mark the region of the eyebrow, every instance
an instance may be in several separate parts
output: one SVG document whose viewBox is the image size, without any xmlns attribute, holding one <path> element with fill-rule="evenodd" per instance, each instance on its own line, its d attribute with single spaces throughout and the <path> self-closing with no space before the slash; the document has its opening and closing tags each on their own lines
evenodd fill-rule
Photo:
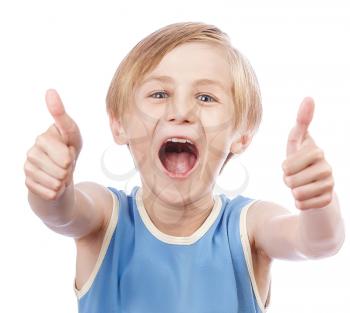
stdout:
<svg viewBox="0 0 350 313">
<path fill-rule="evenodd" d="M 215 85 L 219 87 L 223 90 L 226 91 L 226 89 L 224 85 L 220 81 L 211 79 L 203 78 L 205 79 L 201 79 L 194 81 L 193 85 Z M 149 82 L 150 81 L 154 80 L 163 82 L 168 83 L 173 83 L 174 81 L 174 79 L 172 77 L 164 75 L 154 75 L 145 79 L 141 84 L 144 84 Z"/>
</svg>

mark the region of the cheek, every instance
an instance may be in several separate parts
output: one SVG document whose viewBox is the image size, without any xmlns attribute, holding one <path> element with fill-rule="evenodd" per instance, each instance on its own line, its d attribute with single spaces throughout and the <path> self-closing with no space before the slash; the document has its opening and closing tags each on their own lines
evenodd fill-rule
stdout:
<svg viewBox="0 0 350 313">
<path fill-rule="evenodd" d="M 154 122 L 158 120 L 163 117 L 166 113 L 166 108 L 165 104 L 154 104 L 145 102 L 145 103 L 139 105 L 138 108 L 139 113 L 142 114 L 144 119 L 150 121 L 150 122 Z"/>
<path fill-rule="evenodd" d="M 227 112 L 215 111 L 214 110 L 211 112 L 207 111 L 204 113 L 202 112 L 201 120 L 203 126 L 205 130 L 207 143 L 208 147 L 208 154 L 213 158 L 220 161 L 226 158 L 230 150 L 230 143 L 232 136 L 234 125 L 233 116 Z"/>
<path fill-rule="evenodd" d="M 134 106 L 130 109 L 129 113 L 125 119 L 127 127 L 127 131 L 130 138 L 135 139 L 142 137 L 149 137 L 153 132 L 153 130 L 158 120 L 151 118 L 147 108 L 143 108 L 142 112 L 138 107 Z"/>
<path fill-rule="evenodd" d="M 139 113 L 134 111 L 126 118 L 127 130 L 127 135 L 131 151 L 135 157 L 139 160 L 146 156 L 151 148 L 153 134 L 155 125 L 157 125 L 153 121 L 146 118 Z"/>
<path fill-rule="evenodd" d="M 226 133 L 218 132 L 219 133 L 212 134 L 208 140 L 208 153 L 211 158 L 216 161 L 220 162 L 227 157 L 227 156 L 230 151 L 230 146 L 228 143 L 229 137 Z"/>
<path fill-rule="evenodd" d="M 232 128 L 234 119 L 233 112 L 231 109 L 223 108 L 218 106 L 218 107 L 213 108 L 209 108 L 203 109 L 199 111 L 201 122 L 204 128 L 211 132 L 218 132 L 227 130 Z"/>
<path fill-rule="evenodd" d="M 149 122 L 153 122 L 153 123 L 160 119 L 165 113 L 166 115 L 166 103 L 162 101 L 158 100 L 154 100 L 147 98 L 140 97 L 136 97 L 135 102 L 135 110 L 136 112 L 140 117 L 142 119 Z"/>
</svg>

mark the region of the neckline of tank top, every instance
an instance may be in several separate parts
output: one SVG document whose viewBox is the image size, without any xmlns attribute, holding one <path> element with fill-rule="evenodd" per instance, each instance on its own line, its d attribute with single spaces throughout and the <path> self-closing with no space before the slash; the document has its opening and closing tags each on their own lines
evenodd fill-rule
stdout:
<svg viewBox="0 0 350 313">
<path fill-rule="evenodd" d="M 143 223 L 151 234 L 159 240 L 163 242 L 168 244 L 181 245 L 189 245 L 193 244 L 199 240 L 209 229 L 215 222 L 221 210 L 222 206 L 222 201 L 220 195 L 214 195 L 214 205 L 210 213 L 202 225 L 189 236 L 175 236 L 164 233 L 157 228 L 152 221 L 149 216 L 144 206 L 142 198 L 142 187 L 139 187 L 136 191 L 135 199 L 136 203 L 137 209 Z"/>
</svg>

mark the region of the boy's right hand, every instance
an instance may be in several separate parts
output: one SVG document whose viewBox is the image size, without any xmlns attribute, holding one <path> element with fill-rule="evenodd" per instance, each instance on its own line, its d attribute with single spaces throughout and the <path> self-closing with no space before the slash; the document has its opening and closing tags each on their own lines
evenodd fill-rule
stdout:
<svg viewBox="0 0 350 313">
<path fill-rule="evenodd" d="M 64 192 L 66 188 L 72 181 L 75 164 L 82 147 L 82 138 L 78 126 L 70 116 L 66 113 L 62 102 L 57 92 L 51 89 L 46 92 L 46 101 L 47 107 L 55 122 L 43 133 L 37 137 L 34 145 L 28 150 L 24 168 L 26 177 L 25 184 L 30 191 L 42 198 L 46 200 L 57 200 Z"/>
</svg>

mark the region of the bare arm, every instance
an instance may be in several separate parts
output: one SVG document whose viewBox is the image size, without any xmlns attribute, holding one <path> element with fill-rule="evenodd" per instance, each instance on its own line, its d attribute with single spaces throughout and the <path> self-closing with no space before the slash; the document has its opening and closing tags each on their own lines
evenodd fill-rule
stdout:
<svg viewBox="0 0 350 313">
<path fill-rule="evenodd" d="M 44 133 L 38 136 L 33 146 L 28 150 L 24 168 L 26 179 L 25 183 L 28 188 L 28 201 L 32 209 L 49 228 L 61 234 L 79 239 L 99 230 L 107 221 L 111 211 L 112 199 L 110 192 L 104 187 L 92 182 L 85 182 L 74 185 L 73 176 L 75 165 L 82 146 L 82 141 L 79 129 L 74 120 L 66 113 L 59 95 L 53 90 L 49 90 L 46 95 L 47 108 L 55 121 Z"/>
<path fill-rule="evenodd" d="M 282 165 L 284 173 L 284 182 L 291 189 L 295 202 L 296 208 L 300 210 L 299 214 L 294 215 L 279 205 L 268 202 L 257 202 L 250 215 L 250 234 L 254 241 L 257 249 L 263 251 L 272 258 L 294 259 L 319 258 L 333 255 L 339 251 L 345 239 L 345 229 L 337 196 L 334 191 L 334 182 L 331 167 L 324 157 L 324 152 L 318 147 L 309 133 L 308 128 L 313 117 L 314 105 L 312 98 L 305 98 L 300 107 L 297 118 L 296 124 L 289 134 L 287 146 L 287 157 Z"/>
<path fill-rule="evenodd" d="M 315 209 L 302 211 L 298 214 L 293 214 L 285 208 L 272 202 L 259 201 L 252 205 L 248 212 L 247 218 L 248 230 L 253 241 L 256 249 L 263 252 L 272 259 L 301 260 L 310 259 L 314 259 L 331 256 L 337 253 L 343 244 L 345 235 L 344 228 L 344 222 L 340 215 L 340 210 L 337 201 L 322 209 Z"/>
<path fill-rule="evenodd" d="M 298 227 L 299 241 L 301 246 L 307 255 L 315 258 L 329 256 L 336 254 L 342 246 L 345 240 L 345 227 L 343 218 L 342 218 L 338 199 L 336 194 L 334 192 L 332 200 L 328 205 L 322 208 L 305 210 L 300 212 L 298 222 Z"/>
<path fill-rule="evenodd" d="M 82 182 L 74 185 L 73 181 L 65 190 L 63 194 L 56 200 L 44 200 L 39 196 L 29 191 L 28 194 L 28 200 L 32 209 L 51 230 L 66 236 L 73 237 L 76 241 L 98 231 L 109 221 L 113 201 L 110 192 L 104 187 L 98 184 L 91 182 Z"/>
</svg>

